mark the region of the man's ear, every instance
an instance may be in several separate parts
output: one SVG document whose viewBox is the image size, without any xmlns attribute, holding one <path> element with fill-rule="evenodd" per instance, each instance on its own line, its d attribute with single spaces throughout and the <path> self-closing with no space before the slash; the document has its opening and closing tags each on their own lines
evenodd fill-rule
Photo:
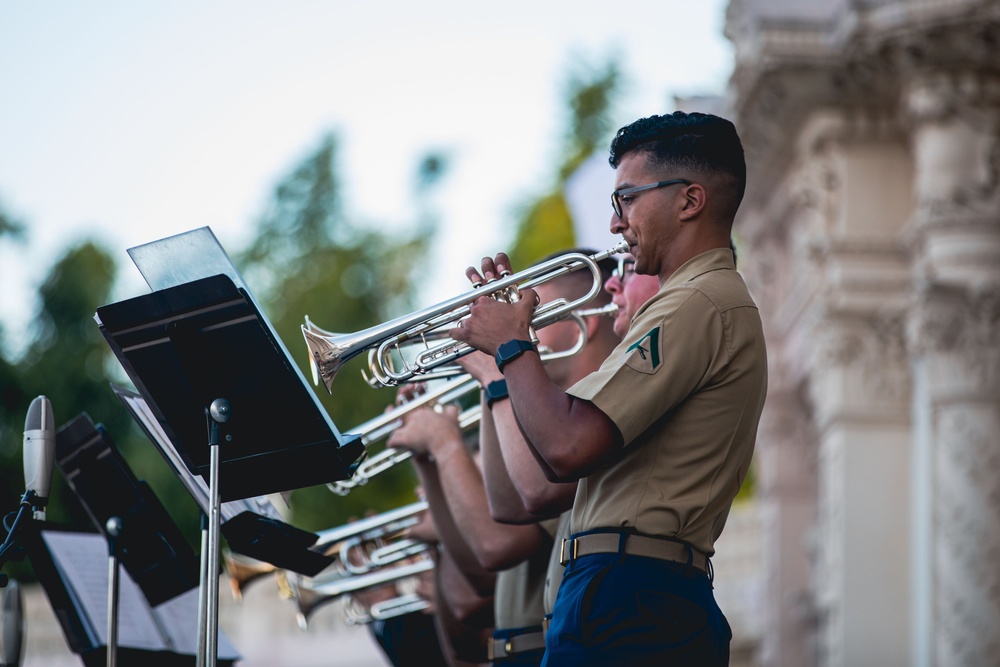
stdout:
<svg viewBox="0 0 1000 667">
<path fill-rule="evenodd" d="M 597 334 L 601 318 L 606 317 L 599 315 L 591 315 L 591 316 L 583 318 L 583 320 L 587 337 L 587 340 L 593 340 Z"/>
<path fill-rule="evenodd" d="M 679 213 L 679 219 L 683 222 L 695 218 L 704 211 L 707 203 L 707 192 L 704 186 L 699 183 L 693 183 L 683 189 L 682 195 L 683 199 Z"/>
</svg>

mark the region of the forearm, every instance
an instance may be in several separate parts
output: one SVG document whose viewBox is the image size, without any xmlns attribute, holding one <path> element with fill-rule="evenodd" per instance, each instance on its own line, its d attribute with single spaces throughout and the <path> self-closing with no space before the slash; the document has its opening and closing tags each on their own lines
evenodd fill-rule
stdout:
<svg viewBox="0 0 1000 667">
<path fill-rule="evenodd" d="M 442 487 L 438 471 L 434 463 L 415 456 L 413 461 L 439 537 L 442 549 L 447 550 L 450 557 L 472 586 L 482 595 L 492 594 L 494 582 L 494 575 L 479 564 L 478 557 L 464 538 L 453 517 Z"/>
<path fill-rule="evenodd" d="M 491 445 L 496 448 L 495 455 L 501 460 L 497 465 L 505 474 L 487 476 L 487 486 L 494 518 L 507 523 L 533 523 L 542 518 L 555 517 L 571 507 L 575 496 L 576 483 L 551 482 L 526 441 L 517 420 L 510 400 L 495 402 L 490 420 L 494 427 Z M 504 495 L 489 488 L 494 484 L 502 489 Z M 505 494 L 513 492 L 515 500 L 508 499 Z M 484 468 L 486 460 L 486 450 L 484 449 Z"/>
<path fill-rule="evenodd" d="M 484 401 L 482 407 L 482 416 L 480 424 L 480 454 L 482 459 L 484 483 L 491 516 L 496 522 L 514 524 L 533 523 L 538 520 L 527 508 L 518 489 L 512 481 L 502 450 L 497 427 L 492 411 L 505 412 L 514 423 L 514 429 L 520 434 L 509 405 L 509 400 L 495 401 L 493 408 L 488 407 Z M 524 452 L 530 463 L 538 471 L 538 477 L 545 479 L 529 451 L 525 446 Z"/>
<path fill-rule="evenodd" d="M 622 447 L 622 437 L 615 424 L 592 403 L 572 397 L 549 379 L 537 354 L 524 354 L 507 365 L 504 371 L 513 410 L 527 445 L 536 457 L 550 482 L 562 482 L 578 480 L 611 461 Z"/>
<path fill-rule="evenodd" d="M 541 538 L 538 526 L 513 526 L 496 523 L 491 516 L 482 474 L 462 442 L 444 441 L 436 447 L 434 454 L 439 475 L 445 482 L 442 488 L 455 524 L 482 567 L 491 571 L 506 569 L 520 562 L 536 549 Z"/>
</svg>

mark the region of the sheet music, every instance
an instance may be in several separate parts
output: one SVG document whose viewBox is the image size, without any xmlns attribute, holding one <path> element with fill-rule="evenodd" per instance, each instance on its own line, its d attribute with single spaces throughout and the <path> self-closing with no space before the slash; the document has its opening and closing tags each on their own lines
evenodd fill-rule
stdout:
<svg viewBox="0 0 1000 667">
<path fill-rule="evenodd" d="M 91 638 L 96 638 L 97 645 L 107 645 L 109 566 L 108 545 L 102 535 L 42 530 L 42 537 L 81 617 Z M 118 646 L 156 651 L 173 650 L 173 643 L 152 611 L 137 585 L 124 568 L 120 566 L 119 589 Z"/>
<path fill-rule="evenodd" d="M 192 589 L 152 609 L 167 635 L 173 638 L 175 643 L 174 651 L 183 654 L 198 655 L 197 634 L 192 631 L 196 624 L 198 614 L 199 596 L 199 589 Z M 223 660 L 236 659 L 240 657 L 236 649 L 220 631 L 218 638 L 218 657 Z"/>
<path fill-rule="evenodd" d="M 150 438 L 167 459 L 169 464 L 202 510 L 208 515 L 210 509 L 210 488 L 201 476 L 190 473 L 179 453 L 141 395 L 118 387 L 113 387 L 115 393 L 119 395 Z M 236 516 L 247 511 L 273 519 L 282 520 L 282 515 L 267 496 L 223 502 L 220 507 L 221 522 L 225 523 Z"/>
</svg>

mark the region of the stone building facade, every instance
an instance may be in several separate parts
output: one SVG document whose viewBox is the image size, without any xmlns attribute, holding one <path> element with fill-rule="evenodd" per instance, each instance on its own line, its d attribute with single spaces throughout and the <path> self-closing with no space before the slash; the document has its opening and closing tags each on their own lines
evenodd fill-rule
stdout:
<svg viewBox="0 0 1000 667">
<path fill-rule="evenodd" d="M 1000 665 L 1000 0 L 731 0 L 725 30 L 735 47 L 736 61 L 724 107 L 744 137 L 750 171 L 748 189 L 735 230 L 747 260 L 740 265 L 764 315 L 770 355 L 770 388 L 758 442 L 759 503 L 763 529 L 762 624 L 758 664 L 832 667 Z"/>
</svg>

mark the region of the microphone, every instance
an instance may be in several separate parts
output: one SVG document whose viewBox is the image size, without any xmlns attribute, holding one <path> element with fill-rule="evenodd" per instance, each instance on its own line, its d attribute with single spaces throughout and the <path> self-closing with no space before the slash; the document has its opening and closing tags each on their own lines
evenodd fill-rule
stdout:
<svg viewBox="0 0 1000 667">
<path fill-rule="evenodd" d="M 56 435 L 51 403 L 45 396 L 38 396 L 31 402 L 26 418 L 23 445 L 23 460 L 26 496 L 33 491 L 31 503 L 34 519 L 45 520 L 45 507 L 48 501 L 54 459 Z"/>
</svg>

